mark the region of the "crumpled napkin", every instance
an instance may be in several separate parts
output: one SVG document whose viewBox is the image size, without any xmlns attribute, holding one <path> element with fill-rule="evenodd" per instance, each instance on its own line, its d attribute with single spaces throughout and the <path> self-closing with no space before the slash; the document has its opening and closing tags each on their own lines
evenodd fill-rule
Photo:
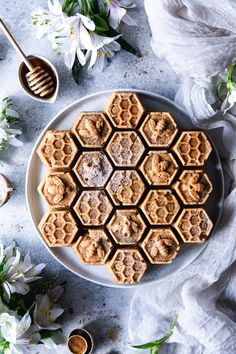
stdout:
<svg viewBox="0 0 236 354">
<path fill-rule="evenodd" d="M 149 21 L 152 33 L 152 39 L 151 43 L 154 51 L 160 58 L 165 58 L 180 77 L 181 79 L 181 86 L 176 96 L 175 100 L 185 108 L 196 125 L 205 129 L 224 127 L 223 132 L 223 138 L 226 148 L 234 157 L 236 154 L 236 141 L 235 137 L 236 125 L 236 120 L 229 114 L 223 115 L 219 110 L 221 104 L 217 102 L 215 86 L 217 82 L 225 78 L 225 70 L 236 58 L 236 2 L 232 0 L 217 1 L 213 0 L 161 0 L 157 1 L 149 0 L 145 0 L 145 6 Z"/>
<path fill-rule="evenodd" d="M 219 109 L 214 90 L 216 83 L 220 78 L 225 76 L 225 70 L 236 58 L 236 2 L 232 0 L 217 1 L 213 0 L 145 0 L 145 6 L 152 33 L 152 46 L 155 53 L 160 57 L 166 59 L 181 78 L 181 86 L 176 96 L 176 101 L 186 109 L 196 126 L 205 129 L 223 127 L 223 142 L 227 149 L 220 151 L 221 155 L 230 156 L 230 164 L 227 182 L 227 197 L 225 201 L 224 210 L 216 232 L 209 240 L 206 248 L 192 264 L 169 279 L 158 284 L 141 288 L 135 293 L 130 306 L 129 327 L 129 337 L 132 344 L 143 343 L 157 339 L 166 334 L 174 314 L 178 312 L 178 322 L 173 335 L 162 347 L 161 353 L 170 354 L 236 354 L 236 212 L 236 190 L 234 181 L 236 174 L 235 158 L 236 154 L 236 119 L 230 114 L 223 116 Z"/>
</svg>

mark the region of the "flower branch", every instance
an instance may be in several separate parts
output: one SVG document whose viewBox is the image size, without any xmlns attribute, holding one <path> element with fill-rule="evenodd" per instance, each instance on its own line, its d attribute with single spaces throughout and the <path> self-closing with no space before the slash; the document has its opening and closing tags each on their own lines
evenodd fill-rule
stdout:
<svg viewBox="0 0 236 354">
<path fill-rule="evenodd" d="M 40 38 L 46 35 L 50 41 L 54 50 L 59 54 L 63 54 L 66 66 L 71 69 L 77 61 L 78 68 L 88 64 L 89 68 L 96 67 L 103 71 L 109 60 L 113 57 L 115 53 L 123 49 L 137 55 L 141 53 L 128 44 L 125 40 L 119 30 L 121 22 L 131 26 L 137 25 L 133 19 L 128 15 L 127 11 L 136 6 L 134 4 L 116 0 L 102 0 L 101 2 L 96 0 L 67 0 L 61 5 L 59 0 L 48 0 L 48 9 L 40 8 L 36 9 L 32 14 L 32 20 L 37 29 L 37 37 Z"/>
</svg>

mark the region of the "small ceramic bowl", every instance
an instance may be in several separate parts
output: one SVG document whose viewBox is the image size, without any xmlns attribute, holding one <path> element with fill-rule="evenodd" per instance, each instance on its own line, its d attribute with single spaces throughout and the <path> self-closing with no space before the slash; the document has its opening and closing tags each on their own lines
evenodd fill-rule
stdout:
<svg viewBox="0 0 236 354">
<path fill-rule="evenodd" d="M 22 89 L 27 95 L 36 100 L 42 102 L 50 103 L 54 103 L 57 97 L 59 88 L 59 79 L 57 71 L 54 65 L 48 60 L 44 57 L 39 55 L 30 55 L 26 57 L 32 62 L 34 66 L 45 66 L 45 70 L 46 69 L 51 72 L 51 74 L 55 82 L 55 90 L 51 96 L 42 98 L 38 96 L 35 95 L 30 89 L 27 83 L 26 75 L 28 71 L 28 70 L 24 62 L 21 62 L 18 69 L 18 79 Z"/>
<path fill-rule="evenodd" d="M 68 346 L 69 351 L 74 354 L 91 354 L 93 350 L 93 339 L 89 332 L 84 329 L 75 329 L 70 333 L 67 344 Z M 80 341 L 81 346 L 83 346 L 83 351 L 79 351 L 79 349 L 76 345 L 77 340 L 79 343 Z M 74 351 L 73 349 L 74 347 Z"/>
</svg>

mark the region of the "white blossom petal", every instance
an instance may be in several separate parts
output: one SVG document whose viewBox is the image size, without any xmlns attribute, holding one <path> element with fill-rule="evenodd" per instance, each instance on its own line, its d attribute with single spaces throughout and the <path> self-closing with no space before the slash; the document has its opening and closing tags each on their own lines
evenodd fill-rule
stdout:
<svg viewBox="0 0 236 354">
<path fill-rule="evenodd" d="M 77 14 L 77 16 L 79 16 L 84 26 L 91 31 L 94 31 L 95 29 L 95 25 L 94 21 L 93 21 L 88 17 L 81 14 Z"/>
<path fill-rule="evenodd" d="M 122 23 L 123 22 L 128 25 L 131 26 L 137 26 L 137 24 L 129 15 L 125 14 L 122 19 Z"/>
</svg>

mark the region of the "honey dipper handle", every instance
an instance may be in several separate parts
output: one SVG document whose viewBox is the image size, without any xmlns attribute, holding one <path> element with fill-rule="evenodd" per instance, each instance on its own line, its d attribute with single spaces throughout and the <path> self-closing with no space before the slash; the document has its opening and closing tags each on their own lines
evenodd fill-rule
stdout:
<svg viewBox="0 0 236 354">
<path fill-rule="evenodd" d="M 20 57 L 21 57 L 25 64 L 28 68 L 30 71 L 34 69 L 34 67 L 27 58 L 20 47 L 17 43 L 13 36 L 12 35 L 7 28 L 3 21 L 0 18 L 0 28 L 6 36 L 14 48 L 18 53 Z"/>
</svg>

